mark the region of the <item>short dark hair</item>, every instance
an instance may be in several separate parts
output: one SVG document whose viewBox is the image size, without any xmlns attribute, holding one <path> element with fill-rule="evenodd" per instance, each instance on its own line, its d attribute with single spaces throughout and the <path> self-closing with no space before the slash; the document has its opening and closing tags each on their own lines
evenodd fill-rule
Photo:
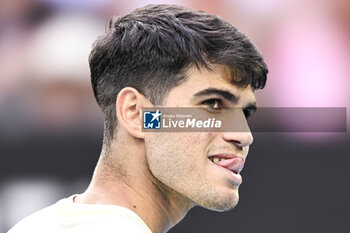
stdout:
<svg viewBox="0 0 350 233">
<path fill-rule="evenodd" d="M 125 87 L 133 87 L 145 96 L 155 105 L 161 105 L 168 92 L 186 79 L 186 70 L 192 66 L 210 69 L 210 64 L 220 64 L 225 65 L 231 70 L 232 82 L 236 85 L 243 87 L 251 85 L 253 89 L 262 89 L 265 85 L 268 70 L 260 53 L 248 38 L 229 23 L 217 16 L 208 14 L 202 11 L 189 9 L 181 6 L 171 5 L 149 5 L 118 18 L 114 18 L 110 21 L 105 34 L 96 41 L 89 58 L 92 86 L 96 100 L 104 114 L 105 126 L 104 143 L 108 143 L 113 137 L 117 124 L 115 103 L 118 93 Z"/>
</svg>

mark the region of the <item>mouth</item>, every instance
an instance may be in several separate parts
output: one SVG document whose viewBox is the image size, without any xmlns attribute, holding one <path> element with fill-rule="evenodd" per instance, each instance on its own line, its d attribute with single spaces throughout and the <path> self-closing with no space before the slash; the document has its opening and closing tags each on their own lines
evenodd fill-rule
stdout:
<svg viewBox="0 0 350 233">
<path fill-rule="evenodd" d="M 235 174 L 239 175 L 242 170 L 244 166 L 244 159 L 241 158 L 237 156 L 228 155 L 222 154 L 218 154 L 220 155 L 214 155 L 209 157 L 209 160 L 216 165 L 230 171 Z"/>
</svg>

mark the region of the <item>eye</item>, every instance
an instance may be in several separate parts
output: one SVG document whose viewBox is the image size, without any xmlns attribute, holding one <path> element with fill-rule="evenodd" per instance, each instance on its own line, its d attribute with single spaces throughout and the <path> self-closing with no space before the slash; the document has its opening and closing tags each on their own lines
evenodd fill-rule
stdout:
<svg viewBox="0 0 350 233">
<path fill-rule="evenodd" d="M 210 100 L 206 100 L 201 103 L 209 107 L 210 109 L 215 110 L 221 110 L 223 107 L 222 101 L 219 99 L 208 99 Z"/>
<path fill-rule="evenodd" d="M 254 111 L 252 110 L 247 109 L 243 110 L 243 112 L 245 116 L 246 120 L 247 119 L 253 115 L 254 113 Z"/>
</svg>

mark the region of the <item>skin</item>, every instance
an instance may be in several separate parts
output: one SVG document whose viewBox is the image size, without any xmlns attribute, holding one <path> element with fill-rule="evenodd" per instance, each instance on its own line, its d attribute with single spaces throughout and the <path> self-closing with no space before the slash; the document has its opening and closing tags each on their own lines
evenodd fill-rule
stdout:
<svg viewBox="0 0 350 233">
<path fill-rule="evenodd" d="M 154 233 L 166 232 L 183 218 L 191 207 L 198 205 L 217 211 L 224 211 L 234 208 L 238 202 L 239 196 L 238 192 L 239 184 L 233 180 L 228 171 L 224 172 L 210 161 L 208 157 L 215 154 L 227 154 L 246 159 L 253 138 L 250 132 L 206 132 L 146 133 L 142 131 L 142 108 L 154 106 L 147 99 L 133 88 L 127 87 L 122 90 L 117 97 L 116 106 L 118 121 L 117 134 L 110 147 L 103 149 L 92 180 L 87 190 L 75 198 L 75 203 L 94 204 L 112 204 L 122 206 L 130 209 L 137 213 Z M 251 87 L 239 88 L 230 82 L 231 78 L 226 67 L 219 65 L 212 65 L 212 72 L 205 69 L 189 69 L 187 73 L 188 79 L 170 91 L 164 102 L 163 107 L 205 107 L 209 110 L 224 107 L 244 107 L 255 103 L 255 97 Z M 196 96 L 195 94 L 207 88 L 214 88 L 230 92 L 240 98 L 234 103 L 219 95 L 213 94 L 202 96 Z M 220 99 L 221 103 L 216 101 L 204 102 L 211 99 Z"/>
</svg>

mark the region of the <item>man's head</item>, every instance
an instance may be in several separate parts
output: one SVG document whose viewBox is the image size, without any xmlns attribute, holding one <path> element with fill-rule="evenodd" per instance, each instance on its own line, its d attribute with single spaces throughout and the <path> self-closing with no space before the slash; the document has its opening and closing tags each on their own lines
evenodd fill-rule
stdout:
<svg viewBox="0 0 350 233">
<path fill-rule="evenodd" d="M 153 105 L 168 107 L 203 107 L 209 110 L 234 107 L 247 108 L 256 104 L 253 90 L 265 87 L 267 68 L 260 54 L 252 43 L 242 34 L 230 24 L 216 16 L 178 6 L 160 5 L 151 5 L 137 10 L 127 15 L 111 21 L 106 35 L 97 41 L 90 56 L 91 79 L 95 97 L 105 116 L 104 146 L 108 147 L 113 141 L 123 143 L 124 150 L 142 147 L 143 158 L 133 154 L 131 159 L 126 158 L 119 165 L 120 170 L 127 174 L 128 166 L 134 166 L 133 171 L 150 178 L 157 187 L 184 199 L 189 202 L 220 211 L 231 209 L 238 203 L 238 188 L 241 181 L 241 176 L 223 167 L 228 167 L 232 170 L 238 170 L 242 167 L 253 139 L 250 132 L 240 132 L 147 133 L 141 132 L 142 125 L 139 120 L 139 108 L 146 100 Z M 125 137 L 133 139 L 125 141 Z M 135 168 L 138 162 L 140 167 Z"/>
<path fill-rule="evenodd" d="M 125 16 L 110 20 L 106 34 L 96 42 L 89 59 L 90 64 L 92 85 L 96 99 L 105 116 L 105 126 L 104 143 L 109 144 L 115 134 L 117 122 L 115 103 L 118 93 L 125 87 L 133 87 L 146 97 L 155 105 L 161 105 L 170 90 L 188 78 L 186 71 L 192 67 L 211 70 L 211 64 L 226 65 L 230 72 L 232 83 L 240 87 L 245 87 L 249 85 L 254 89 L 264 88 L 266 80 L 267 68 L 261 56 L 255 47 L 248 39 L 234 27 L 217 16 L 179 6 L 169 5 L 150 5 L 143 8 L 138 9 Z"/>
</svg>

